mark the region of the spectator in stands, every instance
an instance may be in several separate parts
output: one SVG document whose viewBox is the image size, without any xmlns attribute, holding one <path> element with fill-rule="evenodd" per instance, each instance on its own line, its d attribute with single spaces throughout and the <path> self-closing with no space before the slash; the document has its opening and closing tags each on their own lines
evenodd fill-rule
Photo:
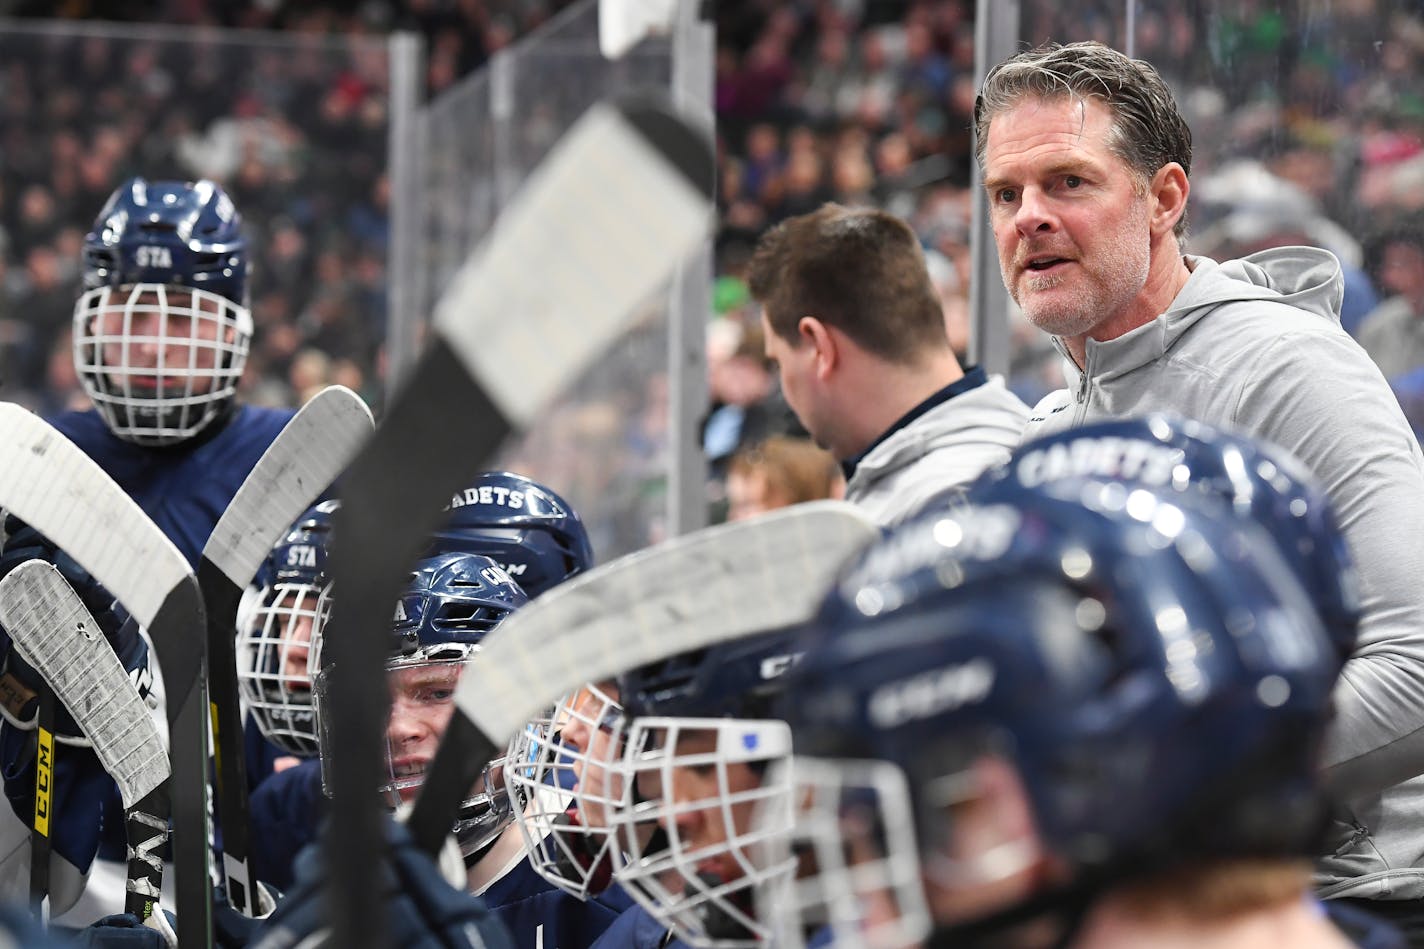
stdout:
<svg viewBox="0 0 1424 949">
<path fill-rule="evenodd" d="M 1384 230 L 1370 242 L 1368 263 L 1375 273 L 1379 289 L 1388 297 L 1366 316 L 1358 332 L 1359 342 L 1385 375 L 1391 379 L 1424 366 L 1424 221 L 1415 219 Z"/>
<path fill-rule="evenodd" d="M 775 374 L 767 360 L 762 327 L 753 323 L 743 325 L 726 318 L 710 326 L 708 337 L 708 376 L 711 407 L 703 424 L 702 441 L 713 479 L 722 479 L 733 455 L 774 435 L 799 432 L 799 425 L 776 388 Z"/>
<path fill-rule="evenodd" d="M 727 521 L 741 520 L 775 509 L 809 501 L 843 497 L 844 479 L 833 457 L 808 439 L 785 436 L 772 436 L 756 445 L 737 451 L 729 464 L 726 483 L 728 506 Z"/>
</svg>

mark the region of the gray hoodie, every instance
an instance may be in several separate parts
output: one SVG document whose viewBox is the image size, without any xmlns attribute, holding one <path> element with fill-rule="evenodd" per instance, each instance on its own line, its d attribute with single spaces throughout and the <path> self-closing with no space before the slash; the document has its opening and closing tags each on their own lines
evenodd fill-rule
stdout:
<svg viewBox="0 0 1424 949">
<path fill-rule="evenodd" d="M 1169 411 L 1253 436 L 1291 451 L 1311 469 L 1327 491 L 1359 569 L 1364 614 L 1357 646 L 1335 691 L 1336 713 L 1324 756 L 1332 782 L 1347 802 L 1338 813 L 1329 852 L 1318 869 L 1322 895 L 1394 899 L 1424 899 L 1424 779 L 1407 780 L 1424 773 L 1424 456 L 1382 374 L 1338 323 L 1343 283 L 1338 261 L 1325 250 L 1290 246 L 1219 264 L 1206 258 L 1186 257 L 1192 275 L 1168 310 L 1149 323 L 1109 342 L 1087 341 L 1086 366 L 1081 373 L 1068 359 L 1069 388 L 1045 397 L 1031 414 L 1025 440 L 1101 418 Z"/>
<path fill-rule="evenodd" d="M 993 376 L 983 384 L 948 399 L 876 445 L 859 462 L 846 487 L 845 499 L 861 508 L 883 528 L 896 525 L 921 508 L 928 501 L 966 485 L 986 469 L 1006 461 L 1016 445 L 1027 415 L 1027 407 L 1005 387 L 1002 377 Z"/>
</svg>

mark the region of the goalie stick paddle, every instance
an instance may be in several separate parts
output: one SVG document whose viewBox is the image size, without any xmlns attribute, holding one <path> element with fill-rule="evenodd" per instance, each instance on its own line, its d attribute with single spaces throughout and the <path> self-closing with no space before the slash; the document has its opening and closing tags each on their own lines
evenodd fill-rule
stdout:
<svg viewBox="0 0 1424 949">
<path fill-rule="evenodd" d="M 570 580 L 512 614 L 484 639 L 477 659 L 464 668 L 455 697 L 457 706 L 408 822 L 415 842 L 435 854 L 453 825 L 457 809 L 491 758 L 541 709 L 575 689 L 653 661 L 712 644 L 809 621 L 844 561 L 878 535 L 877 528 L 861 511 L 842 501 L 804 503 L 750 520 L 706 528 L 620 558 Z"/>
<path fill-rule="evenodd" d="M 62 701 L 108 774 L 116 781 L 124 807 L 129 855 L 125 909 L 144 921 L 158 908 L 163 870 L 162 849 L 168 838 L 169 799 L 166 787 L 171 771 L 161 737 L 147 707 L 90 612 L 62 574 L 49 562 L 31 559 L 0 579 L 0 621 L 20 655 L 41 675 L 51 700 Z M 48 852 L 44 863 L 32 867 L 47 876 Z M 40 726 L 42 747 L 45 739 L 42 709 Z M 52 744 L 53 724 L 48 727 Z"/>
<path fill-rule="evenodd" d="M 327 658 L 346 671 L 333 678 L 333 810 L 326 840 L 332 874 L 327 897 L 337 945 L 380 945 L 384 920 L 375 868 L 384 839 L 378 797 L 382 740 L 388 700 L 382 670 L 392 610 L 406 569 L 438 521 L 441 508 L 514 431 L 524 427 L 604 349 L 709 230 L 713 165 L 710 137 L 659 106 L 643 102 L 595 106 L 571 129 L 533 174 L 441 298 L 434 315 L 434 332 L 410 379 L 345 477 L 330 563 L 336 595 L 331 626 L 342 630 Z"/>
<path fill-rule="evenodd" d="M 245 915 L 253 916 L 256 908 L 250 862 L 250 819 L 243 730 L 236 671 L 235 620 L 241 594 L 285 529 L 336 479 L 374 427 L 371 412 L 359 395 L 342 386 L 328 386 L 306 403 L 267 448 L 230 502 L 205 545 L 196 575 L 206 608 L 210 711 L 218 793 L 218 812 L 222 835 L 222 866 L 230 905 Z"/>
<path fill-rule="evenodd" d="M 196 581 L 184 556 L 130 497 L 86 454 L 41 418 L 13 402 L 0 404 L 0 505 L 54 542 L 114 595 L 150 634 L 164 680 L 172 766 L 171 792 L 179 942 L 189 949 L 211 945 L 211 889 L 208 874 L 207 756 L 204 608 Z"/>
</svg>

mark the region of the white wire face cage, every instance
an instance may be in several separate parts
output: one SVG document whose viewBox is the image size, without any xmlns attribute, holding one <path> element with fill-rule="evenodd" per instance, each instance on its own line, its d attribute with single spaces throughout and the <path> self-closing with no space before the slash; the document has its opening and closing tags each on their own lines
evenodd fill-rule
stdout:
<svg viewBox="0 0 1424 949">
<path fill-rule="evenodd" d="M 312 692 L 312 678 L 318 668 L 313 664 L 312 642 L 322 622 L 323 589 L 309 583 L 279 582 L 263 589 L 251 611 L 242 611 L 236 646 L 238 681 L 242 701 L 265 737 L 286 752 L 304 758 L 318 755 L 318 738 Z"/>
<path fill-rule="evenodd" d="M 768 864 L 783 871 L 767 874 L 755 889 L 757 913 L 775 927 L 773 942 L 780 949 L 803 949 L 811 941 L 820 949 L 907 949 L 921 945 L 931 932 L 931 916 L 926 904 L 911 798 L 903 771 L 886 761 L 795 758 L 768 771 L 768 780 L 786 780 L 791 789 L 788 799 L 769 802 L 755 817 L 767 836 Z M 791 773 L 786 779 L 772 773 L 784 769 Z"/>
<path fill-rule="evenodd" d="M 73 324 L 73 352 L 76 371 L 87 394 L 116 436 L 140 444 L 160 446 L 191 438 L 216 419 L 236 393 L 245 366 L 254 324 L 249 309 L 210 291 L 180 286 L 141 283 L 120 287 L 103 286 L 85 292 L 75 304 Z"/>
<path fill-rule="evenodd" d="M 543 878 L 582 901 L 603 891 L 608 886 L 615 859 L 616 839 L 609 820 L 612 809 L 622 800 L 622 785 L 610 768 L 621 747 L 622 709 L 617 700 L 594 684 L 563 698 L 546 717 L 532 720 L 512 743 L 506 774 L 530 864 Z"/>
<path fill-rule="evenodd" d="M 624 752 L 611 769 L 622 778 L 622 800 L 612 814 L 621 863 L 613 876 L 637 902 L 689 944 L 714 949 L 747 949 L 766 943 L 772 926 L 759 920 L 753 905 L 753 889 L 769 874 L 786 871 L 771 864 L 766 844 L 773 830 L 753 820 L 758 810 L 789 794 L 789 771 L 766 771 L 768 765 L 786 759 L 792 747 L 789 727 L 784 721 L 645 717 L 631 722 Z"/>
</svg>

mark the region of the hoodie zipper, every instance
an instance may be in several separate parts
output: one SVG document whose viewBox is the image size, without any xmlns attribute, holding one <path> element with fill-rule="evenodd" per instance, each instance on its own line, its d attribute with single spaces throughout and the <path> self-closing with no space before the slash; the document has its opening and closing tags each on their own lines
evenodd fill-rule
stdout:
<svg viewBox="0 0 1424 949">
<path fill-rule="evenodd" d="M 1078 389 L 1075 395 L 1075 411 L 1073 426 L 1077 427 L 1083 423 L 1086 415 L 1088 394 L 1091 387 L 1091 364 L 1092 360 L 1091 351 L 1085 349 L 1085 364 L 1080 371 Z"/>
</svg>

